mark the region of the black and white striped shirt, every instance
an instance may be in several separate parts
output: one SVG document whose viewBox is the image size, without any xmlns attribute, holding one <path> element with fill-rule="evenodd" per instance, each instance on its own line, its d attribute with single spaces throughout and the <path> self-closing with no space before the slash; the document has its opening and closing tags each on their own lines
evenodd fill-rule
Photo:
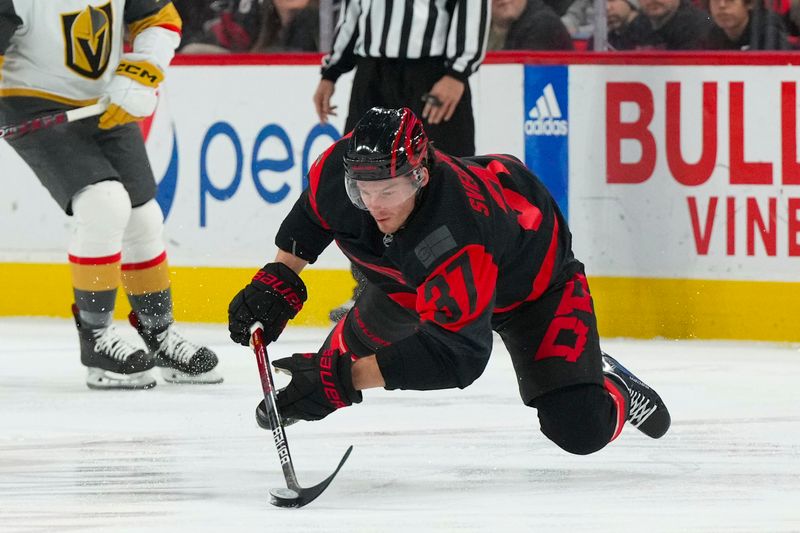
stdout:
<svg viewBox="0 0 800 533">
<path fill-rule="evenodd" d="M 490 19 L 490 0 L 343 0 L 334 38 L 332 50 L 323 60 L 322 78 L 335 81 L 340 75 L 354 68 L 356 57 L 411 59 L 433 57 L 445 57 L 447 73 L 463 80 L 477 70 L 485 55 Z"/>
</svg>

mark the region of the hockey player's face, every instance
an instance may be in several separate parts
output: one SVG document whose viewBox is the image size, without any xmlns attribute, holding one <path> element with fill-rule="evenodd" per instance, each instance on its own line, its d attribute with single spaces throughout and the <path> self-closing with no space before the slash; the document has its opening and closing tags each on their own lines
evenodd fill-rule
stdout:
<svg viewBox="0 0 800 533">
<path fill-rule="evenodd" d="M 427 182 L 427 169 L 422 168 L 423 179 L 421 184 L 412 174 L 392 179 L 377 181 L 361 181 L 357 182 L 361 198 L 366 208 L 375 220 L 381 232 L 386 234 L 393 233 L 402 227 L 414 208 L 417 190 Z"/>
</svg>

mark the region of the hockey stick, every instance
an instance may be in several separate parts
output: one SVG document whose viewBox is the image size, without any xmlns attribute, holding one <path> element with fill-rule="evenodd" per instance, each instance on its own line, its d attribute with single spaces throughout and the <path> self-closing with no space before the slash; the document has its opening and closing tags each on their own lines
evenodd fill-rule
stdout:
<svg viewBox="0 0 800 533">
<path fill-rule="evenodd" d="M 287 488 L 278 488 L 270 489 L 270 504 L 281 507 L 303 507 L 318 497 L 328 486 L 339 471 L 349 456 L 353 448 L 349 447 L 333 473 L 327 478 L 315 486 L 308 488 L 301 487 L 297 480 L 289 450 L 283 423 L 280 418 L 276 404 L 276 395 L 274 383 L 265 346 L 263 340 L 263 325 L 257 322 L 251 328 L 251 345 L 256 357 L 263 390 L 267 415 L 285 479 Z"/>
<path fill-rule="evenodd" d="M 0 139 L 5 139 L 16 138 L 35 131 L 51 127 L 60 124 L 72 122 L 99 115 L 105 111 L 107 107 L 107 103 L 97 103 L 91 105 L 37 117 L 17 124 L 11 125 L 0 126 Z"/>
</svg>

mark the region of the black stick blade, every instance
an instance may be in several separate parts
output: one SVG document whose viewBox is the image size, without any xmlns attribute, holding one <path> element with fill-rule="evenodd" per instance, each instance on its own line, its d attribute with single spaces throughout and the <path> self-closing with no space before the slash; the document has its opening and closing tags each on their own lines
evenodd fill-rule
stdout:
<svg viewBox="0 0 800 533">
<path fill-rule="evenodd" d="M 352 444 L 343 456 L 334 472 L 330 476 L 315 486 L 308 488 L 303 488 L 299 486 L 287 488 L 270 489 L 270 503 L 275 506 L 287 508 L 300 508 L 310 503 L 318 497 L 329 485 L 345 463 L 353 449 Z"/>
</svg>

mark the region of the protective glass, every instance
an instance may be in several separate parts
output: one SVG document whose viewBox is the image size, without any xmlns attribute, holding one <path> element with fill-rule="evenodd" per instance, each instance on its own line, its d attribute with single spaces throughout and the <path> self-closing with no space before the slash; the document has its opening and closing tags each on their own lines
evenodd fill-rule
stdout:
<svg viewBox="0 0 800 533">
<path fill-rule="evenodd" d="M 422 186 L 423 174 L 421 166 L 408 173 L 394 178 L 379 180 L 358 180 L 356 175 L 345 173 L 345 185 L 349 198 L 354 205 L 362 210 L 391 209 L 397 207 L 416 194 Z"/>
</svg>

